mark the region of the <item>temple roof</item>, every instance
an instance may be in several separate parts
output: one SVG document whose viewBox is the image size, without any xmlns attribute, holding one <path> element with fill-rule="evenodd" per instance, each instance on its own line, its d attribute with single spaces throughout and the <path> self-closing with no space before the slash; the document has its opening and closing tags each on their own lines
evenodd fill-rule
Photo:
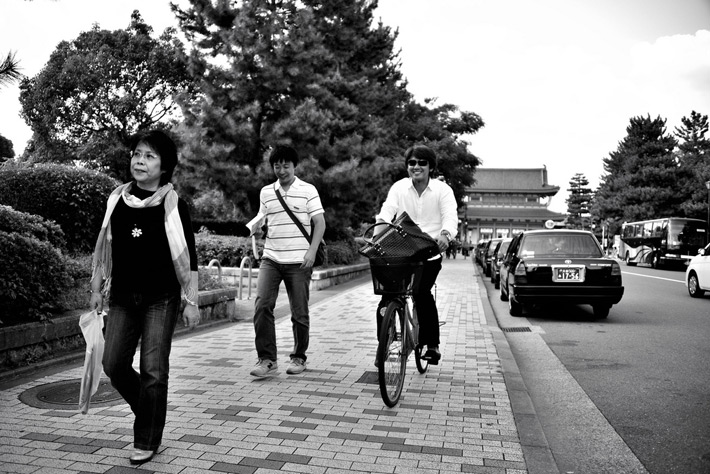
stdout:
<svg viewBox="0 0 710 474">
<path fill-rule="evenodd" d="M 554 212 L 544 207 L 485 207 L 469 206 L 466 211 L 466 216 L 469 222 L 473 219 L 506 221 L 547 220 L 559 221 L 566 218 L 566 214 Z"/>
<path fill-rule="evenodd" d="M 475 174 L 476 183 L 466 191 L 468 192 L 479 193 L 518 193 L 554 196 L 560 190 L 559 186 L 553 186 L 548 184 L 547 179 L 547 171 L 545 167 L 542 168 L 477 168 Z"/>
</svg>

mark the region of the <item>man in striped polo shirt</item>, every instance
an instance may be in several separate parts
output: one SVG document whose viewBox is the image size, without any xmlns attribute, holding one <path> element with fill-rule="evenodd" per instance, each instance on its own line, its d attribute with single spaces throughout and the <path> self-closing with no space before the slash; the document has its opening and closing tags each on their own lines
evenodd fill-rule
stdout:
<svg viewBox="0 0 710 474">
<path fill-rule="evenodd" d="M 277 178 L 276 182 L 263 187 L 260 193 L 260 214 L 266 217 L 268 229 L 258 277 L 254 319 L 255 338 L 258 360 L 250 375 L 260 379 L 278 374 L 277 352 L 274 310 L 281 282 L 285 283 L 290 305 L 294 340 L 294 347 L 287 370 L 287 374 L 299 374 L 305 370 L 309 340 L 309 287 L 317 250 L 325 230 L 324 212 L 318 192 L 314 186 L 299 179 L 295 174 L 299 159 L 297 152 L 291 147 L 277 146 L 270 155 L 269 162 Z M 284 209 L 276 194 L 281 194 L 287 206 L 312 237 L 310 244 L 301 231 Z"/>
</svg>

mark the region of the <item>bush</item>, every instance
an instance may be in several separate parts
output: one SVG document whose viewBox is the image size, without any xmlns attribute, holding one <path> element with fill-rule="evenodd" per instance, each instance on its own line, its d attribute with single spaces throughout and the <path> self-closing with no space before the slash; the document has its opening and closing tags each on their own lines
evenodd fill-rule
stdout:
<svg viewBox="0 0 710 474">
<path fill-rule="evenodd" d="M 211 233 L 221 235 L 247 237 L 250 233 L 244 222 L 230 221 L 224 221 L 209 219 L 192 219 L 192 227 L 195 232 L 199 232 L 204 228 Z"/>
<path fill-rule="evenodd" d="M 258 264 L 254 258 L 250 238 L 215 235 L 208 232 L 201 232 L 196 235 L 196 243 L 199 265 L 206 266 L 215 258 L 223 267 L 239 267 L 244 256 L 251 258 L 253 267 L 257 268 Z M 327 242 L 328 261 L 327 266 L 349 265 L 360 260 L 357 244 L 352 239 L 347 241 Z M 257 250 L 261 256 L 263 250 L 263 240 L 257 240 Z"/>
<path fill-rule="evenodd" d="M 354 241 L 350 240 L 351 241 L 339 241 L 331 243 L 327 241 L 328 266 L 335 266 L 352 264 L 360 260 L 360 256 L 357 251 L 357 246 Z"/>
<path fill-rule="evenodd" d="M 0 231 L 0 259 L 3 263 L 0 267 L 0 319 L 9 315 L 20 318 L 24 317 L 30 320 L 43 319 L 47 316 L 47 312 L 58 308 L 57 296 L 65 292 L 71 285 L 73 280 L 67 267 L 67 260 L 62 253 L 48 242 L 39 241 L 36 237 Z"/>
<path fill-rule="evenodd" d="M 240 237 L 215 235 L 206 232 L 195 233 L 196 243 L 196 247 L 199 265 L 204 266 L 208 265 L 213 259 L 217 260 L 222 266 L 231 267 L 239 267 L 243 258 L 248 255 L 254 261 L 250 238 Z"/>
<path fill-rule="evenodd" d="M 225 288 L 229 286 L 221 281 L 218 277 L 211 275 L 206 269 L 200 268 L 198 271 L 198 291 L 213 290 Z"/>
<path fill-rule="evenodd" d="M 0 230 L 9 233 L 17 233 L 29 237 L 34 237 L 39 240 L 47 242 L 59 249 L 66 250 L 66 242 L 63 231 L 56 223 L 48 221 L 39 216 L 33 215 L 18 211 L 8 206 L 0 205 Z"/>
<path fill-rule="evenodd" d="M 106 208 L 106 201 L 110 193 L 119 183 L 107 175 L 94 171 L 71 166 L 52 164 L 42 164 L 23 168 L 9 167 L 0 167 L 0 204 L 8 205 L 19 211 L 41 216 L 57 223 L 63 230 L 69 252 L 93 251 Z"/>
</svg>

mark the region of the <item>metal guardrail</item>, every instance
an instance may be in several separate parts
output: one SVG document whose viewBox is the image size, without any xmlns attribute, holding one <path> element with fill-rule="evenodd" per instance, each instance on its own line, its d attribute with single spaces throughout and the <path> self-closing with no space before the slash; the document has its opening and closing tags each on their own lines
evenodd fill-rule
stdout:
<svg viewBox="0 0 710 474">
<path fill-rule="evenodd" d="M 248 266 L 248 277 L 247 284 L 248 288 L 247 299 L 251 298 L 252 281 L 253 275 L 253 270 L 251 258 L 247 257 L 243 257 L 240 264 L 238 284 L 238 291 L 237 300 L 243 300 L 243 282 L 245 266 Z M 213 259 L 208 264 L 206 268 L 208 269 L 214 266 L 216 266 L 218 270 L 218 277 L 220 282 L 222 282 L 222 267 L 217 259 Z"/>
<path fill-rule="evenodd" d="M 218 269 L 218 277 L 221 284 L 222 280 L 222 267 L 218 260 L 216 259 L 212 259 L 208 264 L 206 268 L 208 269 L 215 265 L 215 263 Z"/>
<path fill-rule="evenodd" d="M 247 257 L 243 257 L 240 266 L 239 274 L 238 291 L 238 299 L 242 300 L 243 279 L 244 275 L 244 271 L 245 263 L 248 264 L 249 269 L 248 274 L 248 284 L 247 282 L 248 290 L 248 294 L 247 299 L 251 299 L 252 279 L 252 263 L 251 258 Z"/>
</svg>

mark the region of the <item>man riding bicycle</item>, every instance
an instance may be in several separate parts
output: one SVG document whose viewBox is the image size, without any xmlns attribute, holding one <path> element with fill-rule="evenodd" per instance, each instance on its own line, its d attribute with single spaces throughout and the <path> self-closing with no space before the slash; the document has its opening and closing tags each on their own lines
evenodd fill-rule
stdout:
<svg viewBox="0 0 710 474">
<path fill-rule="evenodd" d="M 406 212 L 421 229 L 437 241 L 440 252 L 444 252 L 457 232 L 458 220 L 456 200 L 453 191 L 449 185 L 442 181 L 433 178 L 432 174 L 436 171 L 437 159 L 433 150 L 423 145 L 416 145 L 406 150 L 404 156 L 409 176 L 394 183 L 391 187 L 379 213 L 376 217 L 376 222 L 390 222 L 402 212 Z M 422 358 L 435 366 L 441 357 L 439 346 L 440 340 L 438 311 L 431 290 L 442 267 L 442 259 L 440 254 L 424 262 L 422 272 L 417 272 L 418 283 L 413 286 L 419 290 L 413 295 L 420 327 L 419 343 L 427 346 L 427 351 Z M 382 316 L 381 311 L 387 305 L 387 299 L 384 295 L 377 309 L 377 328 L 379 336 Z M 385 230 L 386 226 L 377 226 L 375 232 L 376 234 Z"/>
</svg>

